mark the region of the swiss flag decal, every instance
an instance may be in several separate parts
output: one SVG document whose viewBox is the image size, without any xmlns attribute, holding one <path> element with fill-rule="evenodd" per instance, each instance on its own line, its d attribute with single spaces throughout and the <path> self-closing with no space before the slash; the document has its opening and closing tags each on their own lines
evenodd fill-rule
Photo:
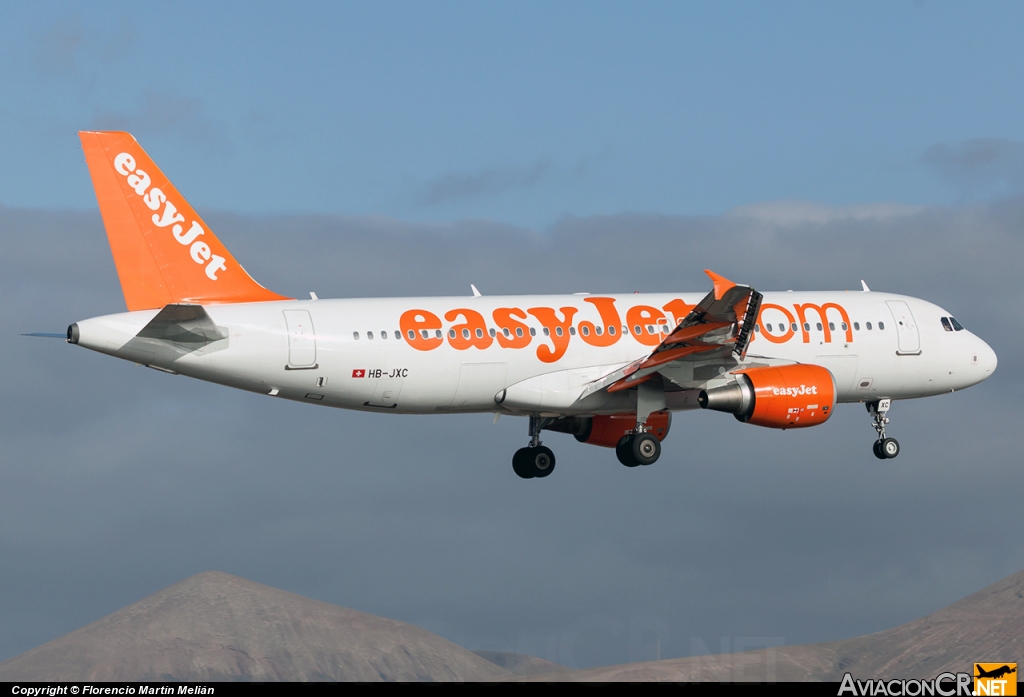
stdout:
<svg viewBox="0 0 1024 697">
<path fill-rule="evenodd" d="M 366 373 L 365 369 L 354 369 L 352 372 L 352 378 L 364 378 Z"/>
</svg>

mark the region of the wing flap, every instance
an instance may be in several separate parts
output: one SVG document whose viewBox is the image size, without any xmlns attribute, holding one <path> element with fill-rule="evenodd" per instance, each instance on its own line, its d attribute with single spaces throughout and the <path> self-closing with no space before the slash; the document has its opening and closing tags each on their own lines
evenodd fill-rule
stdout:
<svg viewBox="0 0 1024 697">
<path fill-rule="evenodd" d="M 614 392 L 625 390 L 643 383 L 656 373 L 669 370 L 687 361 L 704 361 L 718 357 L 724 361 L 734 354 L 744 359 L 763 296 L 751 287 L 734 283 L 717 274 L 707 271 L 715 286 L 649 355 L 626 366 L 592 383 L 584 392 L 583 397 L 603 389 Z"/>
</svg>

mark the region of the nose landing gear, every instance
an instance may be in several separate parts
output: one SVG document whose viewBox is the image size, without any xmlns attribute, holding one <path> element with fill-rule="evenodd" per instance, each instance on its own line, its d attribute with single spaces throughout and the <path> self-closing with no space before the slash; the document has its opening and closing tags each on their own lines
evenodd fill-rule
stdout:
<svg viewBox="0 0 1024 697">
<path fill-rule="evenodd" d="M 540 433 L 545 421 L 539 417 L 530 417 L 529 426 L 531 439 L 529 446 L 517 450 L 512 459 L 513 469 L 518 476 L 525 479 L 536 478 L 548 477 L 555 468 L 555 455 L 548 447 L 542 445 L 540 439 Z"/>
<path fill-rule="evenodd" d="M 872 425 L 879 437 L 873 445 L 873 454 L 880 459 L 891 459 L 897 457 L 900 451 L 900 445 L 896 439 L 887 437 L 885 431 L 885 426 L 890 422 L 887 413 L 891 405 L 891 399 L 883 399 L 878 401 L 866 403 L 866 407 L 872 418 Z"/>
</svg>

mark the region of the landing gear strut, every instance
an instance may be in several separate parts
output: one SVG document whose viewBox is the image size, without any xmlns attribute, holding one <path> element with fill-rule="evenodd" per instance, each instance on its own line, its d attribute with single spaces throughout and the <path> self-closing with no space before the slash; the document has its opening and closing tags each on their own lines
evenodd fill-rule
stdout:
<svg viewBox="0 0 1024 697">
<path fill-rule="evenodd" d="M 525 479 L 534 478 L 542 478 L 550 475 L 555 467 L 555 455 L 548 447 L 542 445 L 540 439 L 540 432 L 547 420 L 537 417 L 530 417 L 529 423 L 530 439 L 530 445 L 516 451 L 512 459 L 513 469 L 518 476 Z"/>
<path fill-rule="evenodd" d="M 637 418 L 635 428 L 623 436 L 616 445 L 616 454 L 619 462 L 628 467 L 653 464 L 660 457 L 661 451 L 660 441 L 650 430 L 646 423 L 651 414 L 665 407 L 664 388 L 660 378 L 656 377 L 640 384 L 637 389 Z"/>
<path fill-rule="evenodd" d="M 893 438 L 886 437 L 885 426 L 890 422 L 887 413 L 891 405 L 891 399 L 884 399 L 874 402 L 867 402 L 866 407 L 872 418 L 872 425 L 879 437 L 873 445 L 873 452 L 878 459 L 891 459 L 897 457 L 900 451 L 899 442 Z"/>
</svg>

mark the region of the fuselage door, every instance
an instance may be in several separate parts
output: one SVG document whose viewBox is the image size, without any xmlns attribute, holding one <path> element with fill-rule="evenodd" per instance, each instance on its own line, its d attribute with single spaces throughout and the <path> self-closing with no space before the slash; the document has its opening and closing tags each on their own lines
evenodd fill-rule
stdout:
<svg viewBox="0 0 1024 697">
<path fill-rule="evenodd" d="M 919 332 L 908 304 L 903 301 L 886 301 L 896 323 L 899 349 L 897 353 L 901 355 L 917 355 L 921 353 Z"/>
<path fill-rule="evenodd" d="M 311 369 L 316 368 L 316 344 L 315 335 L 310 313 L 305 310 L 284 310 L 288 333 L 289 357 L 287 369 Z"/>
</svg>

